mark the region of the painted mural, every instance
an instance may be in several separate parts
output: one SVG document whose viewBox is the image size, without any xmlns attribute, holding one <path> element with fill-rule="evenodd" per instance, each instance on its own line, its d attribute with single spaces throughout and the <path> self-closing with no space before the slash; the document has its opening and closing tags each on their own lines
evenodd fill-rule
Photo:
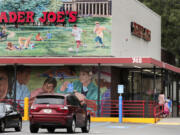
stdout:
<svg viewBox="0 0 180 135">
<path fill-rule="evenodd" d="M 0 0 L 0 56 L 111 56 L 111 40 L 112 18 L 112 0 L 101 0 L 101 4 L 97 1 L 91 0 L 81 0 L 81 2 L 78 0 L 30 0 Z M 43 12 L 47 12 L 47 14 L 50 14 L 47 21 L 41 22 L 40 19 L 44 16 Z M 76 22 L 72 21 L 73 17 L 72 16 L 71 11 L 76 11 Z M 33 19 L 26 19 L 32 15 L 35 22 L 29 23 L 25 23 Z M 14 21 L 17 17 L 17 21 L 12 24 L 14 18 Z M 58 21 L 58 14 L 61 19 Z M 24 15 L 21 11 L 25 11 Z M 54 14 L 56 18 L 52 18 Z M 28 11 L 34 12 L 32 14 Z M 24 16 L 24 20 L 22 19 Z"/>
<path fill-rule="evenodd" d="M 97 67 L 70 67 L 27 67 L 21 66 L 17 68 L 17 79 L 15 83 L 14 79 L 14 73 L 8 72 L 7 68 L 0 68 L 0 100 L 5 98 L 10 99 L 14 99 L 15 84 L 16 86 L 16 100 L 24 100 L 25 97 L 29 97 L 30 101 L 30 105 L 32 103 L 37 95 L 44 93 L 75 93 L 79 100 L 86 103 L 88 107 L 93 109 L 95 111 L 97 110 L 98 90 L 98 72 Z M 111 95 L 110 91 L 111 77 L 111 73 L 110 68 L 106 67 L 102 67 L 100 74 L 100 100 L 110 99 Z"/>
</svg>

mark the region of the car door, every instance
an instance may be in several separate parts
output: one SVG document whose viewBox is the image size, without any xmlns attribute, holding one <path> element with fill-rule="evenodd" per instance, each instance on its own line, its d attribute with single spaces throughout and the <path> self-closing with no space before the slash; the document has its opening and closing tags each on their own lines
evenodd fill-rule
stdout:
<svg viewBox="0 0 180 135">
<path fill-rule="evenodd" d="M 70 114 L 73 115 L 75 112 L 75 107 L 73 99 L 71 95 L 70 95 L 68 96 L 67 97 L 67 103 Z"/>
<path fill-rule="evenodd" d="M 5 104 L 5 116 L 6 114 L 5 119 L 6 126 L 7 128 L 12 127 L 13 123 L 13 121 L 11 117 L 10 107 L 9 104 Z"/>
<path fill-rule="evenodd" d="M 74 102 L 76 115 L 76 122 L 78 127 L 80 127 L 84 126 L 86 116 L 86 112 L 81 106 L 79 101 L 76 96 L 72 96 Z"/>
<path fill-rule="evenodd" d="M 13 105 L 7 104 L 5 105 L 6 111 L 6 123 L 7 127 L 15 127 L 17 124 L 17 112 L 15 111 L 14 110 L 12 106 Z"/>
<path fill-rule="evenodd" d="M 0 108 L 1 110 L 0 111 L 4 117 L 3 116 L 5 123 L 5 127 L 9 127 L 8 124 L 9 124 L 8 117 L 7 117 L 5 104 L 2 103 Z"/>
</svg>

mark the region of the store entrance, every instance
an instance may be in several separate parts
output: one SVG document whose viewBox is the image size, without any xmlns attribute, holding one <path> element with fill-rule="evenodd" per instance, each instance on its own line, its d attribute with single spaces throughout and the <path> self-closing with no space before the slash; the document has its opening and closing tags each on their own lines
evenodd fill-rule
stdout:
<svg viewBox="0 0 180 135">
<path fill-rule="evenodd" d="M 180 91 L 179 82 L 179 78 L 175 74 L 162 69 L 136 69 L 124 68 L 112 67 L 111 70 L 112 75 L 111 88 L 111 99 L 114 100 L 118 100 L 119 95 L 117 92 L 117 88 L 118 84 L 120 84 L 124 85 L 124 89 L 123 100 L 139 101 L 139 100 L 143 101 L 148 104 L 145 105 L 145 110 L 149 110 L 148 106 L 149 102 L 154 102 L 158 105 L 158 98 L 159 94 L 163 91 L 165 95 L 165 101 L 169 96 L 172 101 L 172 111 L 170 117 L 179 117 L 180 115 L 179 97 Z M 149 115 L 146 116 L 149 117 Z"/>
<path fill-rule="evenodd" d="M 128 100 L 129 91 L 128 76 L 128 69 L 123 69 L 115 67 L 112 67 L 111 70 L 112 76 L 111 81 L 112 79 L 111 84 L 111 89 L 112 87 L 111 94 L 111 99 L 114 100 L 118 100 L 119 95 L 117 91 L 117 88 L 119 84 L 124 85 L 124 89 L 123 100 Z"/>
</svg>

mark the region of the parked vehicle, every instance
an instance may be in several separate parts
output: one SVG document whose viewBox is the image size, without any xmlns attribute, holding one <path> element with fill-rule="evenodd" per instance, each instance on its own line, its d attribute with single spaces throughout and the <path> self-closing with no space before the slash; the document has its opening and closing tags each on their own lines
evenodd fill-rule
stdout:
<svg viewBox="0 0 180 135">
<path fill-rule="evenodd" d="M 40 127 L 41 128 L 46 128 L 49 133 L 53 133 L 54 132 L 56 128 L 66 128 L 68 133 L 74 133 L 76 128 L 81 128 L 82 132 L 88 133 L 90 129 L 90 115 L 86 110 L 86 105 L 81 105 L 80 102 L 77 97 L 73 94 L 44 94 L 42 95 L 37 96 L 32 105 L 30 111 L 30 132 L 33 133 L 37 133 Z"/>
<path fill-rule="evenodd" d="M 20 113 L 21 112 L 16 111 L 13 107 L 12 105 L 5 103 L 0 103 L 0 132 L 4 132 L 5 130 L 5 128 L 15 128 L 15 132 L 16 130 L 17 132 L 21 131 L 22 127 L 22 117 Z"/>
</svg>

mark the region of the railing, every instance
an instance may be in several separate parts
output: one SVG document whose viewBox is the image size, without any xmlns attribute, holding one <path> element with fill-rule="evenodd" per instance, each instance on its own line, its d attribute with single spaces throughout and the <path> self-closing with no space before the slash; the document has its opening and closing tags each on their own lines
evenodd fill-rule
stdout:
<svg viewBox="0 0 180 135">
<path fill-rule="evenodd" d="M 117 116 L 119 113 L 119 101 L 117 100 L 101 100 L 101 116 Z"/>
<path fill-rule="evenodd" d="M 123 101 L 123 116 L 126 117 L 144 117 L 145 115 L 145 101 L 131 100 L 127 100 Z"/>
<path fill-rule="evenodd" d="M 164 106 L 162 105 L 156 105 L 154 108 L 154 118 L 158 118 L 163 117 L 164 111 Z"/>
<path fill-rule="evenodd" d="M 162 116 L 163 112 L 163 107 L 159 106 L 158 104 L 153 101 L 137 100 L 124 100 L 123 102 L 123 106 L 122 110 L 123 114 L 123 117 L 139 117 L 154 118 L 158 118 Z M 119 101 L 117 100 L 101 100 L 100 103 L 101 108 L 100 109 L 100 117 L 118 117 L 119 115 Z M 88 105 L 89 109 L 88 110 L 91 114 L 93 116 L 97 116 L 97 110 L 93 108 L 97 108 L 95 107 L 91 107 L 91 105 Z"/>
<path fill-rule="evenodd" d="M 153 101 L 137 100 L 124 100 L 123 102 L 123 106 L 122 110 L 123 114 L 123 117 L 142 117 L 151 118 L 159 118 L 163 116 L 164 110 L 163 106 L 159 106 L 158 104 Z M 101 100 L 100 103 L 100 117 L 118 117 L 119 115 L 119 101 L 117 100 Z M 22 115 L 27 114 L 24 116 L 28 117 L 28 97 L 27 100 L 17 100 L 15 104 L 13 99 L 0 99 L 0 102 L 5 102 L 16 106 L 17 110 L 21 112 Z M 91 115 L 92 117 L 96 117 L 97 115 L 97 101 L 92 100 L 89 100 L 87 104 L 87 110 Z M 24 105 L 24 101 L 26 101 L 26 105 Z M 25 108 L 24 110 L 24 106 L 26 106 Z"/>
</svg>

